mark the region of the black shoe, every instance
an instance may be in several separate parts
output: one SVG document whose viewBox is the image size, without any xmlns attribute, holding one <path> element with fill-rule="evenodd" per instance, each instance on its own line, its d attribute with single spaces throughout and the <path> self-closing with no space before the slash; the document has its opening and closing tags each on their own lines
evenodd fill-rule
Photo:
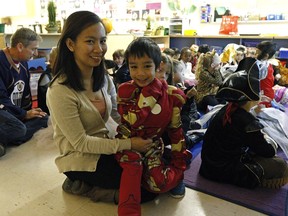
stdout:
<svg viewBox="0 0 288 216">
<path fill-rule="evenodd" d="M 4 156 L 6 154 L 6 150 L 5 146 L 1 143 L 0 144 L 0 157 Z"/>
</svg>

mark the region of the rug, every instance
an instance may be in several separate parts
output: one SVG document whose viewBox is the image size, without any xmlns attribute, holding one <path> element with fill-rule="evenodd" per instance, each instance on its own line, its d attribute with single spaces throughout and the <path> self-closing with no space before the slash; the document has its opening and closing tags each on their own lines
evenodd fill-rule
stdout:
<svg viewBox="0 0 288 216">
<path fill-rule="evenodd" d="M 276 216 L 288 216 L 288 184 L 280 189 L 274 189 L 258 188 L 251 190 L 234 186 L 227 184 L 223 184 L 207 180 L 199 175 L 199 170 L 201 162 L 201 153 L 197 154 L 196 152 L 199 152 L 199 147 L 198 150 L 193 152 L 194 158 L 188 170 L 185 171 L 184 182 L 187 187 L 228 201 L 245 207 L 265 214 Z"/>
</svg>

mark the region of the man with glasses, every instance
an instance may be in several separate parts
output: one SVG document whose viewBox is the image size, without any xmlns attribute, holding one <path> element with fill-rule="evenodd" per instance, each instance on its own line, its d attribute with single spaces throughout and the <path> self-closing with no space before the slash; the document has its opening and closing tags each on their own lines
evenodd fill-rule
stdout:
<svg viewBox="0 0 288 216">
<path fill-rule="evenodd" d="M 30 87 L 30 75 L 27 62 L 33 57 L 38 55 L 38 51 L 39 43 L 43 40 L 40 36 L 29 28 L 20 28 L 12 35 L 10 43 L 12 47 L 7 47 L 0 51 L 0 138 L 1 136 L 0 145 L 0 157 L 6 153 L 6 146 L 14 144 L 15 145 L 19 145 L 29 140 L 35 132 L 44 127 L 47 127 L 48 115 L 39 108 L 32 108 L 32 99 Z"/>
</svg>

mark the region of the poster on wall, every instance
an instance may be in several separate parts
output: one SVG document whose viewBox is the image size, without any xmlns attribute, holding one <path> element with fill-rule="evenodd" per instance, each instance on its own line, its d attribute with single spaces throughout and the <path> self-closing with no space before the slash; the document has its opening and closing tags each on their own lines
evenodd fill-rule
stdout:
<svg viewBox="0 0 288 216">
<path fill-rule="evenodd" d="M 135 20 L 146 20 L 148 16 L 154 16 L 159 17 L 161 14 L 162 5 L 164 0 L 103 0 L 55 0 L 57 7 L 57 15 L 58 19 L 65 19 L 72 13 L 76 11 L 83 10 L 87 10 L 91 11 L 95 13 L 101 17 L 105 17 L 118 20 L 128 20 L 126 19 Z M 47 17 L 47 7 L 49 0 L 40 0 L 41 17 Z"/>
<path fill-rule="evenodd" d="M 136 11 L 132 11 L 132 20 L 133 20 L 136 21 L 134 20 L 139 20 L 139 16 L 140 14 L 139 10 L 134 10 Z"/>
<path fill-rule="evenodd" d="M 149 10 L 145 9 L 146 10 L 142 10 L 142 20 L 147 20 L 147 19 L 149 15 Z"/>
</svg>

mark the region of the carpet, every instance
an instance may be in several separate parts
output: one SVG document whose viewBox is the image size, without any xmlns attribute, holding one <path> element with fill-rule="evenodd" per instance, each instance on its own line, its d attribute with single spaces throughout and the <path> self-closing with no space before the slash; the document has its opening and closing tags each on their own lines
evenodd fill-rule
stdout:
<svg viewBox="0 0 288 216">
<path fill-rule="evenodd" d="M 200 176 L 199 171 L 200 166 L 201 162 L 201 154 L 198 147 L 198 150 L 193 152 L 194 158 L 191 163 L 189 169 L 185 171 L 184 182 L 187 187 L 228 201 L 245 207 L 265 214 L 276 216 L 288 216 L 288 184 L 280 189 L 274 189 L 258 188 L 251 190 L 234 186 L 233 185 L 217 183 L 206 179 Z"/>
</svg>

